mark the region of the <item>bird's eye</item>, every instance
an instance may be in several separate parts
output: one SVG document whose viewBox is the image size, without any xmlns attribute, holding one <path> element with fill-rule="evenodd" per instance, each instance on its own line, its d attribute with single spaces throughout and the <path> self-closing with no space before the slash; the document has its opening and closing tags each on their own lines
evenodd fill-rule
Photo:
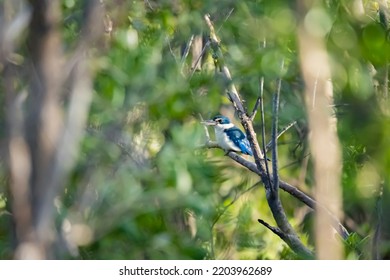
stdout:
<svg viewBox="0 0 390 280">
<path fill-rule="evenodd" d="M 218 118 L 214 120 L 218 123 L 221 123 L 222 121 L 222 119 Z"/>
</svg>

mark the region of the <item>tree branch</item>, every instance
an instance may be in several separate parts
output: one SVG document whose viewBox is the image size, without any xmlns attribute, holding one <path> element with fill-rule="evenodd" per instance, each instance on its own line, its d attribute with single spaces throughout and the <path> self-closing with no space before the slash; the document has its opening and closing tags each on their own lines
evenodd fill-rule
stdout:
<svg viewBox="0 0 390 280">
<path fill-rule="evenodd" d="M 260 81 L 260 95 L 258 99 L 256 100 L 260 100 L 261 120 L 261 127 L 262 147 L 262 151 L 265 159 L 266 158 L 266 148 L 265 144 L 266 140 L 265 131 L 265 119 L 264 100 L 264 77 L 262 77 Z M 267 160 L 265 160 L 265 166 L 266 172 L 270 186 L 272 184 L 270 180 L 270 174 Z M 253 117 L 252 120 L 253 122 Z"/>
<path fill-rule="evenodd" d="M 231 77 L 228 67 L 225 65 L 222 53 L 219 45 L 219 41 L 215 33 L 214 28 L 208 15 L 205 15 L 205 19 L 210 31 L 210 45 L 213 52 L 213 56 L 217 63 L 224 77 L 229 83 L 227 87 L 227 93 L 238 115 L 245 130 L 253 152 L 257 168 L 260 173 L 261 179 L 265 187 L 267 200 L 275 220 L 283 232 L 286 233 L 284 241 L 297 253 L 308 258 L 312 257 L 312 252 L 301 242 L 289 223 L 286 216 L 278 196 L 270 195 L 271 188 L 270 181 L 265 170 L 264 156 L 259 147 L 251 118 L 247 115 L 240 97 Z"/>
<path fill-rule="evenodd" d="M 349 233 L 346 229 L 336 217 L 327 209 L 301 190 L 280 179 L 279 184 L 280 189 L 281 189 L 293 196 L 312 209 L 315 210 L 319 208 L 323 209 L 329 216 L 332 221 L 332 225 L 334 228 L 340 235 L 345 240 L 349 235 Z M 241 165 L 245 167 L 249 170 L 259 175 L 260 177 L 260 173 L 256 167 L 254 163 L 247 160 L 236 153 L 231 151 L 227 155 Z M 209 148 L 215 148 L 214 146 Z"/>
<path fill-rule="evenodd" d="M 268 224 L 268 223 L 261 219 L 258 219 L 258 222 L 267 228 L 275 234 L 278 235 L 283 241 L 286 237 L 286 236 L 283 231 L 282 232 L 279 228 L 275 227 L 272 226 Z"/>
<path fill-rule="evenodd" d="M 296 124 L 296 121 L 294 121 L 288 125 L 281 130 L 277 135 L 276 139 L 279 139 L 281 135 L 282 135 L 289 129 Z M 272 146 L 272 140 L 266 145 L 265 150 L 266 153 Z"/>
</svg>

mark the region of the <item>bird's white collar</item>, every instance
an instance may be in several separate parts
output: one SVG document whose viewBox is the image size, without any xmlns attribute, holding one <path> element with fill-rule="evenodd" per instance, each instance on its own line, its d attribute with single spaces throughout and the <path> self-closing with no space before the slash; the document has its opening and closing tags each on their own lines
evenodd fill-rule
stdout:
<svg viewBox="0 0 390 280">
<path fill-rule="evenodd" d="M 233 123 L 230 123 L 226 124 L 218 124 L 215 126 L 223 130 L 232 128 L 233 126 L 234 128 L 234 124 Z"/>
</svg>

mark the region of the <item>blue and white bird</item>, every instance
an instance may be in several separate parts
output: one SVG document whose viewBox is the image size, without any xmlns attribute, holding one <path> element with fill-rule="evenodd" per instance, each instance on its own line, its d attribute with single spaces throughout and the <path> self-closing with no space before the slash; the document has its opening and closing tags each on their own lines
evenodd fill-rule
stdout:
<svg viewBox="0 0 390 280">
<path fill-rule="evenodd" d="M 221 115 L 216 115 L 213 119 L 202 122 L 204 125 L 214 126 L 216 141 L 221 148 L 225 150 L 225 152 L 231 151 L 240 152 L 252 156 L 253 154 L 251 149 L 250 144 L 245 134 L 237 127 L 232 123 L 231 123 L 229 118 L 225 116 Z"/>
</svg>

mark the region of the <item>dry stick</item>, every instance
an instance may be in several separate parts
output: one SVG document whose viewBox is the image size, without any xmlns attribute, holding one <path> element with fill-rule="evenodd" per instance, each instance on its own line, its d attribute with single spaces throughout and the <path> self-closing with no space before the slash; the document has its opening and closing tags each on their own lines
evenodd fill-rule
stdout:
<svg viewBox="0 0 390 280">
<path fill-rule="evenodd" d="M 214 28 L 208 15 L 205 15 L 205 20 L 210 30 L 210 45 L 214 53 L 214 57 L 225 78 L 229 83 L 227 89 L 227 93 L 234 106 L 243 126 L 244 127 L 253 152 L 257 168 L 259 170 L 261 178 L 266 190 L 266 195 L 268 203 L 278 227 L 285 233 L 285 236 L 281 237 L 290 247 L 294 251 L 298 254 L 307 258 L 312 258 L 313 254 L 300 240 L 299 238 L 292 228 L 288 221 L 282 206 L 280 200 L 277 196 L 270 195 L 270 190 L 272 187 L 269 183 L 268 177 L 265 169 L 264 156 L 260 149 L 253 126 L 252 122 L 249 116 L 247 115 L 237 90 L 232 81 L 229 69 L 228 69 L 223 60 L 222 53 L 219 46 L 219 41 L 215 33 Z"/>
</svg>

